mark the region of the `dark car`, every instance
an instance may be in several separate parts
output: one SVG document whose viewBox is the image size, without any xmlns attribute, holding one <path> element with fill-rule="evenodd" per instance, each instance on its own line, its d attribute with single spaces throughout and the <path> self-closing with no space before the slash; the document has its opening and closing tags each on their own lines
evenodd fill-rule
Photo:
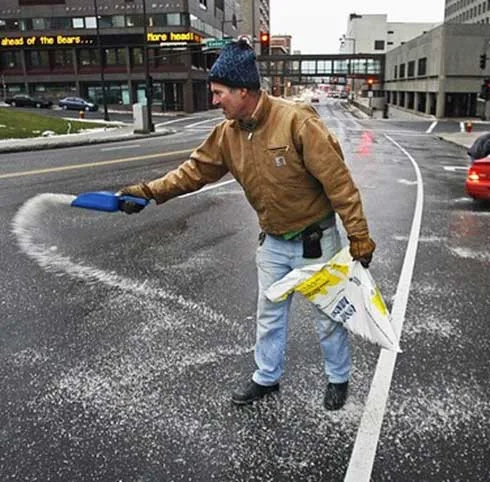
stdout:
<svg viewBox="0 0 490 482">
<path fill-rule="evenodd" d="M 46 108 L 50 108 L 53 103 L 49 100 L 32 97 L 28 95 L 23 94 L 19 94 L 9 98 L 5 99 L 5 103 L 9 104 L 13 107 L 25 107 Z"/>
<path fill-rule="evenodd" d="M 82 98 L 76 97 L 67 97 L 60 100 L 58 105 L 65 110 L 71 110 L 98 111 L 98 105 Z"/>
</svg>

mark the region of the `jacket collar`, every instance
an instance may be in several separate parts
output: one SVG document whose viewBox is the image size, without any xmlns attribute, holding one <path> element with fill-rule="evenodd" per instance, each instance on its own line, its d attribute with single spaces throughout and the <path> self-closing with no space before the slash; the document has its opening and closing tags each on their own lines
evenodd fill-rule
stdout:
<svg viewBox="0 0 490 482">
<path fill-rule="evenodd" d="M 263 90 L 262 90 L 256 107 L 254 111 L 251 116 L 251 118 L 245 121 L 237 121 L 240 128 L 248 132 L 252 132 L 257 129 L 260 125 L 264 123 L 269 113 L 271 106 L 271 102 L 267 93 Z"/>
</svg>

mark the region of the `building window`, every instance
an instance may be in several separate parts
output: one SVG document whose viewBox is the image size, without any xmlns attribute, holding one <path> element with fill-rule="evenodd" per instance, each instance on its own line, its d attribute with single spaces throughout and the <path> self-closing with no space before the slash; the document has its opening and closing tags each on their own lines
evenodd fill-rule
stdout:
<svg viewBox="0 0 490 482">
<path fill-rule="evenodd" d="M 394 31 L 391 30 L 386 33 L 390 34 L 394 34 Z"/>
<path fill-rule="evenodd" d="M 155 27 L 155 26 L 159 27 L 166 26 L 166 14 L 154 14 L 149 17 L 149 26 L 151 27 Z"/>
<path fill-rule="evenodd" d="M 33 18 L 32 21 L 32 26 L 33 30 L 46 30 L 49 28 L 48 23 L 45 18 Z"/>
<path fill-rule="evenodd" d="M 407 73 L 407 77 L 414 77 L 415 75 L 415 61 L 409 61 L 408 64 Z"/>
<path fill-rule="evenodd" d="M 50 19 L 49 18 L 49 22 L 52 30 L 67 30 L 71 28 L 71 19 L 68 17 L 54 17 Z"/>
<path fill-rule="evenodd" d="M 418 76 L 425 76 L 427 72 L 427 58 L 422 58 L 418 60 Z"/>
<path fill-rule="evenodd" d="M 90 29 L 96 29 L 97 27 L 97 23 L 95 15 L 90 17 L 85 17 L 85 28 Z"/>
<path fill-rule="evenodd" d="M 72 18 L 72 25 L 74 29 L 83 29 L 85 26 L 84 19 L 82 18 L 78 18 L 74 17 L 76 18 Z"/>
<path fill-rule="evenodd" d="M 167 14 L 167 24 L 170 26 L 178 26 L 182 25 L 181 17 L 180 13 L 171 13 Z"/>
<path fill-rule="evenodd" d="M 142 48 L 135 48 L 131 49 L 131 60 L 132 66 L 136 66 L 143 65 L 144 61 L 144 57 L 143 50 Z"/>
<path fill-rule="evenodd" d="M 110 28 L 124 28 L 125 26 L 125 17 L 122 15 L 116 15 L 112 16 L 101 16 L 99 19 L 99 26 L 101 29 Z"/>
<path fill-rule="evenodd" d="M 394 67 L 394 79 L 397 79 L 398 75 L 398 67 L 396 64 Z"/>
<path fill-rule="evenodd" d="M 2 70 L 21 68 L 21 62 L 20 51 L 9 51 L 7 52 L 0 52 L 0 66 Z"/>
<path fill-rule="evenodd" d="M 0 19 L 0 31 L 11 31 L 19 30 L 19 20 L 15 19 Z"/>
<path fill-rule="evenodd" d="M 126 18 L 126 26 L 129 27 L 143 27 L 144 25 L 144 20 L 143 15 L 127 15 Z"/>
<path fill-rule="evenodd" d="M 100 65 L 99 59 L 98 50 L 92 49 L 81 49 L 79 52 L 79 61 L 81 66 L 95 66 Z"/>
<path fill-rule="evenodd" d="M 44 50 L 32 50 L 26 52 L 26 56 L 27 64 L 28 68 L 45 68 L 49 67 L 49 55 L 48 51 Z"/>
<path fill-rule="evenodd" d="M 62 68 L 68 66 L 72 66 L 73 64 L 73 57 L 72 52 L 73 51 L 64 49 L 65 50 L 56 50 L 54 53 L 54 64 L 56 68 Z"/>
<path fill-rule="evenodd" d="M 400 64 L 399 73 L 400 78 L 405 78 L 405 64 Z"/>
<path fill-rule="evenodd" d="M 126 65 L 127 60 L 126 59 L 126 48 L 114 48 L 112 49 L 105 49 L 106 65 Z"/>
<path fill-rule="evenodd" d="M 374 50 L 384 50 L 385 46 L 385 41 L 383 40 L 375 40 L 374 43 Z"/>
<path fill-rule="evenodd" d="M 199 4 L 201 8 L 206 9 L 207 9 L 208 5 L 207 4 L 207 0 L 199 0 Z"/>
</svg>

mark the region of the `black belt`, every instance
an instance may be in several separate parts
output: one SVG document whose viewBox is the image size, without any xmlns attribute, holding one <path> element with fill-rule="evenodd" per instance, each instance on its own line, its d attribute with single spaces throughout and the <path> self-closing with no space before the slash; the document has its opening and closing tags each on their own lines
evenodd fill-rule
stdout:
<svg viewBox="0 0 490 482">
<path fill-rule="evenodd" d="M 322 231 L 323 231 L 332 227 L 336 225 L 336 220 L 335 213 L 333 212 L 318 222 L 314 223 L 306 228 L 301 232 L 289 240 L 298 240 L 303 239 L 303 233 L 313 230 L 316 226 Z"/>
</svg>

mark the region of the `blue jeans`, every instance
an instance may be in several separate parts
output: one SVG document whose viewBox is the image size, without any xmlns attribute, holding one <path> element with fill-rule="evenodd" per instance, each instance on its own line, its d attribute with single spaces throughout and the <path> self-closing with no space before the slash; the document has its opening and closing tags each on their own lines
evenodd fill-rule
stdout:
<svg viewBox="0 0 490 482">
<path fill-rule="evenodd" d="M 257 326 L 255 352 L 255 360 L 257 367 L 252 380 L 261 385 L 271 385 L 278 382 L 284 370 L 284 361 L 287 338 L 288 318 L 292 295 L 287 300 L 277 303 L 270 302 L 265 296 L 265 291 L 275 282 L 283 277 L 293 269 L 302 267 L 306 265 L 325 262 L 341 249 L 340 237 L 336 225 L 323 231 L 323 236 L 321 240 L 322 250 L 322 257 L 315 259 L 306 259 L 302 257 L 303 251 L 302 240 L 285 240 L 277 236 L 267 235 L 264 242 L 257 250 L 256 261 L 258 272 L 258 289 Z M 340 324 L 335 322 L 315 307 L 316 312 L 315 319 L 324 361 L 324 367 L 329 382 L 336 383 L 342 383 L 348 381 L 351 367 L 350 345 L 347 330 Z"/>
</svg>

